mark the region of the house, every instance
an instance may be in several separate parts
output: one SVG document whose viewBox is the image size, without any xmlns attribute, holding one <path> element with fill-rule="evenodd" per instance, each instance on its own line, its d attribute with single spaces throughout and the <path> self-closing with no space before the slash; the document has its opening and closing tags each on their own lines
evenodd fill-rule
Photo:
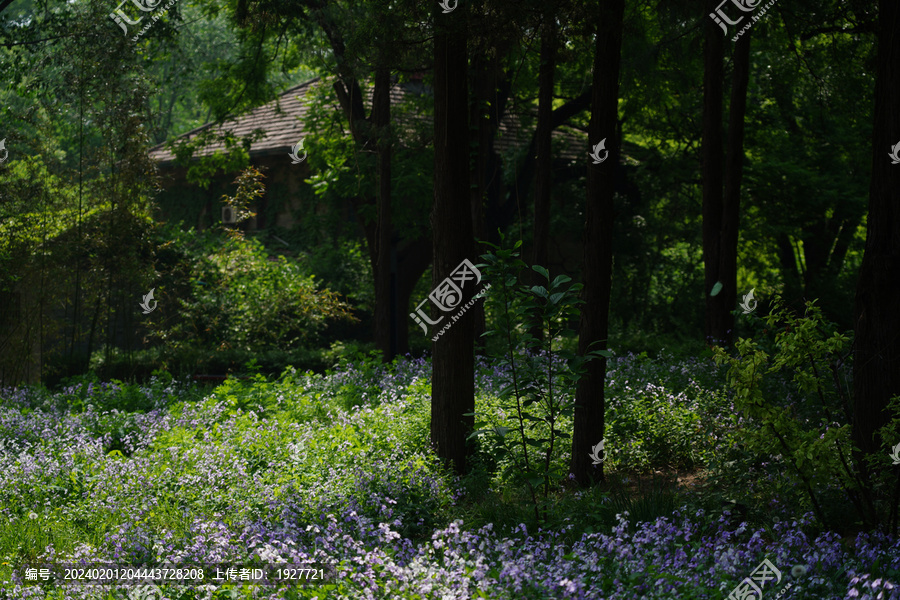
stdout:
<svg viewBox="0 0 900 600">
<path fill-rule="evenodd" d="M 174 143 L 196 140 L 202 135 L 219 136 L 226 131 L 239 139 L 257 132 L 257 137 L 249 147 L 250 164 L 265 171 L 266 194 L 253 210 L 257 216 L 245 225 L 247 230 L 292 229 L 313 211 L 318 213 L 327 209 L 318 205 L 312 186 L 305 181 L 311 176 L 309 160 L 297 163 L 290 156 L 292 149 L 307 136 L 305 124 L 317 100 L 323 95 L 338 113 L 338 103 L 329 85 L 319 77 L 285 91 L 273 101 L 220 125 L 210 123 L 175 138 Z M 163 190 L 158 199 L 165 220 L 183 222 L 188 226 L 206 228 L 221 220 L 222 195 L 231 188 L 237 171 L 213 177 L 206 188 L 187 182 L 188 168 L 177 163 L 175 154 L 166 143 L 151 148 L 150 155 L 161 173 Z M 427 114 L 430 90 L 420 81 L 394 84 L 391 93 L 393 120 L 400 132 L 401 145 L 427 146 L 430 142 L 429 118 Z M 531 132 L 521 125 L 522 119 L 509 115 L 501 123 L 494 149 L 502 158 L 523 151 L 530 141 Z M 563 127 L 554 134 L 560 150 L 557 158 L 572 162 L 585 159 L 588 147 L 586 135 Z M 216 139 L 195 152 L 192 165 L 216 153 L 224 154 L 228 151 L 223 141 Z M 355 219 L 350 204 L 341 208 L 347 221 Z M 345 136 L 346 123 L 342 122 L 338 130 Z M 307 149 L 298 151 L 301 159 Z M 430 180 L 424 184 L 430 190 Z"/>
<path fill-rule="evenodd" d="M 260 137 L 250 147 L 250 165 L 264 169 L 267 190 L 259 205 L 253 208 L 257 214 L 247 225 L 247 229 L 264 229 L 275 226 L 290 229 L 297 223 L 304 209 L 304 200 L 311 200 L 312 196 L 304 180 L 310 174 L 306 163 L 294 164 L 289 155 L 291 148 L 304 137 L 303 121 L 309 109 L 308 94 L 321 82 L 318 78 L 286 90 L 275 100 L 218 126 L 210 123 L 188 132 L 176 138 L 175 143 L 195 140 L 202 134 L 218 136 L 226 131 L 239 139 L 257 132 Z M 183 222 L 187 226 L 205 228 L 221 220 L 222 195 L 235 187 L 231 185 L 238 171 L 213 176 L 207 188 L 187 181 L 188 168 L 177 164 L 175 153 L 165 143 L 150 149 L 150 156 L 156 163 L 162 178 L 163 190 L 158 199 L 164 219 Z M 197 164 L 201 157 L 227 153 L 226 142 L 217 139 L 194 152 L 192 163 Z"/>
</svg>

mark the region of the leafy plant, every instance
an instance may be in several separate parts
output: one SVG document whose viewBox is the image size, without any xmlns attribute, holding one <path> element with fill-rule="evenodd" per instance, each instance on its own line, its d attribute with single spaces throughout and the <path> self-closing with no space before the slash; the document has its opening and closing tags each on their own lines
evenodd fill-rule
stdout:
<svg viewBox="0 0 900 600">
<path fill-rule="evenodd" d="M 493 310 L 496 328 L 484 334 L 500 337 L 506 352 L 499 360 L 503 381 L 499 395 L 504 414 L 511 414 L 510 418 L 476 414 L 478 428 L 471 436 L 491 435 L 497 438 L 498 448 L 512 461 L 509 470 L 515 480 L 526 485 L 533 504 L 536 520 L 547 519 L 546 503 L 552 484 L 566 476 L 562 461 L 553 461 L 561 452 L 561 441 L 571 437 L 567 430 L 574 412 L 573 397 L 566 391 L 574 390 L 584 371 L 584 363 L 597 353 L 579 357 L 565 344 L 568 325 L 581 301 L 576 296 L 581 284 L 571 284 L 571 278 L 562 274 L 551 280 L 546 268 L 536 264 L 532 268 L 547 284 L 530 286 L 519 283 L 528 266 L 519 258 L 520 240 L 511 248 L 487 244 L 495 250 L 483 255 L 485 276 L 491 283 L 492 292 L 487 303 L 488 308 Z"/>
<path fill-rule="evenodd" d="M 355 319 L 347 306 L 334 292 L 320 286 L 296 260 L 283 256 L 270 256 L 259 240 L 237 237 L 223 240 L 221 236 L 209 234 L 205 235 L 192 232 L 172 232 L 175 258 L 169 269 L 174 286 L 185 279 L 189 281 L 187 288 L 174 290 L 180 304 L 176 317 L 167 322 L 154 322 L 155 334 L 174 350 L 190 345 L 223 351 L 232 348 L 256 351 L 294 348 L 312 345 L 330 322 Z"/>
<path fill-rule="evenodd" d="M 730 356 L 721 348 L 716 349 L 716 361 L 728 365 L 728 381 L 734 392 L 735 407 L 744 420 L 736 435 L 738 442 L 762 461 L 770 462 L 777 470 L 780 463 L 786 465 L 796 480 L 782 476 L 776 478 L 776 486 L 787 491 L 799 483 L 818 519 L 827 526 L 829 520 L 822 499 L 837 485 L 854 507 L 863 524 L 870 526 L 883 522 L 882 509 L 876 506 L 871 486 L 865 485 L 859 467 L 853 460 L 854 449 L 850 437 L 853 417 L 848 380 L 849 366 L 849 335 L 835 331 L 833 325 L 825 321 L 821 310 L 812 302 L 808 302 L 803 317 L 784 309 L 781 299 L 776 299 L 771 313 L 765 317 L 768 328 L 776 332 L 773 352 L 766 351 L 755 339 L 740 339 L 736 346 L 738 356 Z M 786 390 L 781 381 L 790 382 Z"/>
</svg>

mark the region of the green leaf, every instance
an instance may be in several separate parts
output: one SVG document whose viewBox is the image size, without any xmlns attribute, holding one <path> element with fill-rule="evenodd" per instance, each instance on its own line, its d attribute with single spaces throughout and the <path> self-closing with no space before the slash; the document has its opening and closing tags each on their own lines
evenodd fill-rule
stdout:
<svg viewBox="0 0 900 600">
<path fill-rule="evenodd" d="M 545 268 L 539 265 L 534 265 L 532 268 L 533 270 L 542 275 L 545 279 L 549 280 L 549 271 Z"/>
<path fill-rule="evenodd" d="M 548 292 L 544 287 L 540 286 L 531 286 L 531 292 L 540 297 L 544 298 L 548 298 Z"/>
<path fill-rule="evenodd" d="M 711 297 L 717 296 L 721 291 L 723 288 L 723 284 L 720 282 L 716 282 L 711 291 L 710 294 Z"/>
<path fill-rule="evenodd" d="M 505 437 L 511 429 L 511 428 L 500 426 L 498 426 L 494 428 L 494 430 L 501 438 L 505 438 Z"/>
<path fill-rule="evenodd" d="M 527 480 L 529 484 L 530 484 L 534 487 L 538 487 L 544 483 L 544 481 L 543 477 L 532 477 Z"/>
<path fill-rule="evenodd" d="M 551 284 L 551 290 L 561 285 L 572 281 L 571 277 L 566 275 L 562 274 L 556 277 Z"/>
</svg>

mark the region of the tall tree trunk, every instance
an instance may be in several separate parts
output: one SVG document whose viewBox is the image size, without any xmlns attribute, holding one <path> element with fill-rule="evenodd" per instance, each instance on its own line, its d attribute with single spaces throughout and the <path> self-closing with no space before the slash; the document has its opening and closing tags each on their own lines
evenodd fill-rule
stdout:
<svg viewBox="0 0 900 600">
<path fill-rule="evenodd" d="M 390 73 L 388 68 L 383 66 L 376 69 L 372 117 L 374 133 L 377 140 L 377 175 L 378 185 L 375 260 L 374 266 L 375 292 L 375 336 L 377 348 L 381 351 L 384 363 L 393 360 L 396 349 L 396 314 L 392 315 L 391 257 L 392 241 L 391 193 L 390 86 Z"/>
<path fill-rule="evenodd" d="M 724 70 L 723 66 L 724 40 L 721 30 L 711 19 L 705 19 L 703 124 L 701 147 L 703 257 L 704 261 L 705 335 L 707 343 L 724 340 L 725 327 L 722 312 L 732 308 L 723 304 L 721 294 L 712 297 L 711 292 L 719 280 L 720 234 L 722 224 L 723 190 L 723 137 L 722 124 L 723 118 Z M 707 0 L 708 12 L 714 12 L 717 5 L 715 0 Z"/>
<path fill-rule="evenodd" d="M 385 91 L 373 90 L 371 119 L 366 118 L 362 90 L 356 77 L 346 76 L 334 82 L 333 87 L 343 112 L 347 119 L 351 134 L 361 149 L 374 141 L 378 154 L 376 169 L 378 191 L 375 198 L 357 195 L 350 200 L 363 230 L 373 275 L 375 294 L 374 334 L 376 345 L 385 361 L 390 360 L 390 262 L 391 234 L 390 227 L 380 228 L 379 220 L 384 210 L 390 216 L 390 189 L 385 195 L 381 185 L 386 182 L 389 189 L 390 175 L 390 156 L 386 162 L 376 122 L 379 118 L 388 124 L 390 116 L 389 73 Z M 361 215 L 373 206 L 376 210 L 376 221 L 366 221 Z M 381 256 L 382 251 L 387 253 L 387 259 Z M 377 69 L 376 78 L 382 69 Z M 387 178 L 383 172 L 386 167 Z M 380 269 L 380 265 L 385 265 L 384 269 Z M 387 244 L 383 239 L 387 236 Z"/>
<path fill-rule="evenodd" d="M 544 5 L 543 22 L 541 28 L 541 58 L 539 72 L 538 108 L 536 139 L 536 170 L 534 204 L 533 247 L 532 264 L 549 268 L 549 238 L 551 213 L 552 163 L 551 144 L 554 77 L 556 58 L 556 16 L 552 2 Z M 538 285 L 547 285 L 538 274 L 533 272 L 533 284 Z M 538 339 L 542 339 L 543 334 L 542 328 L 537 328 L 530 333 Z"/>
<path fill-rule="evenodd" d="M 742 178 L 744 126 L 749 67 L 750 31 L 745 32 L 735 45 L 730 109 L 728 145 L 726 152 L 727 162 L 723 161 L 723 122 L 724 72 L 723 64 L 725 39 L 715 21 L 707 20 L 705 29 L 703 130 L 702 143 L 703 249 L 705 281 L 705 338 L 708 343 L 728 344 L 733 336 L 734 318 L 732 312 L 736 301 L 737 248 L 739 229 L 740 188 Z M 710 0 L 708 8 L 714 13 L 717 5 L 715 0 Z M 714 297 L 711 293 L 718 282 L 723 286 Z"/>
<path fill-rule="evenodd" d="M 880 0 L 873 138 L 873 162 L 868 211 L 866 244 L 857 287 L 855 305 L 855 355 L 853 365 L 854 403 L 853 441 L 860 452 L 855 459 L 864 477 L 868 481 L 865 456 L 884 452 L 884 440 L 877 435 L 877 430 L 889 421 L 887 405 L 891 397 L 900 394 L 900 262 L 900 165 L 892 165 L 887 153 L 900 139 L 900 73 L 895 66 L 900 63 L 900 6 L 893 0 Z M 896 519 L 894 514 L 892 528 L 896 530 Z"/>
<path fill-rule="evenodd" d="M 475 259 L 469 184 L 467 52 L 466 7 L 462 2 L 457 9 L 447 14 L 440 13 L 435 4 L 434 15 L 434 201 L 432 213 L 433 245 L 433 288 L 438 287 L 464 259 Z M 438 456 L 453 466 L 459 474 L 466 469 L 466 439 L 473 426 L 473 418 L 464 414 L 474 412 L 474 315 L 468 310 L 433 344 L 433 359 L 431 425 L 431 442 Z M 443 313 L 446 322 L 452 313 Z"/>
<path fill-rule="evenodd" d="M 729 344 L 733 338 L 734 318 L 733 312 L 737 296 L 737 255 L 739 235 L 740 194 L 743 171 L 744 151 L 744 130 L 750 62 L 750 32 L 749 30 L 737 41 L 734 53 L 731 98 L 729 109 L 729 119 L 725 169 L 725 176 L 719 251 L 718 277 L 723 284 L 723 289 L 717 297 L 722 303 L 716 307 L 718 312 L 715 318 L 716 328 L 712 331 L 713 335 Z"/>
<path fill-rule="evenodd" d="M 607 345 L 612 266 L 612 237 L 614 208 L 613 203 L 619 144 L 616 133 L 617 129 L 619 76 L 625 0 L 605 0 L 600 3 L 598 32 L 595 49 L 591 106 L 592 114 L 589 126 L 590 144 L 595 145 L 605 138 L 608 155 L 600 164 L 589 163 L 587 177 L 586 220 L 584 238 L 584 283 L 579 335 L 579 351 L 582 355 L 590 349 L 605 349 Z M 595 466 L 590 458 L 591 448 L 603 439 L 605 426 L 605 386 L 606 362 L 603 358 L 588 362 L 587 372 L 577 386 L 575 404 L 571 470 L 578 484 L 586 487 L 595 479 L 603 480 L 603 465 Z"/>
<path fill-rule="evenodd" d="M 500 177 L 494 155 L 494 141 L 506 102 L 505 96 L 508 92 L 508 86 L 500 90 L 500 70 L 499 58 L 505 51 L 492 44 L 490 50 L 486 52 L 473 51 L 470 79 L 473 84 L 470 112 L 470 121 L 477 140 L 477 153 L 472 174 L 471 196 L 473 228 L 473 234 L 476 240 L 487 240 L 490 235 L 485 222 L 485 206 L 489 190 L 496 189 L 496 184 L 491 181 L 492 177 Z M 483 352 L 484 348 L 485 315 L 483 302 L 479 302 L 471 308 L 475 322 L 475 341 L 478 352 Z M 488 249 L 479 245 L 476 249 L 476 257 L 482 254 Z"/>
</svg>

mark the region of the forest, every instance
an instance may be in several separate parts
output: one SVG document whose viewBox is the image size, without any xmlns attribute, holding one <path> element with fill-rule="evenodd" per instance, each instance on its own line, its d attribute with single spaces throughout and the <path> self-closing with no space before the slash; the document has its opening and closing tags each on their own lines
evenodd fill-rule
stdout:
<svg viewBox="0 0 900 600">
<path fill-rule="evenodd" d="M 900 4 L 893 0 L 539 0 L 66 0 L 0 0 L 0 599 L 185 600 L 351 600 L 900 599 L 900 68 Z"/>
</svg>

